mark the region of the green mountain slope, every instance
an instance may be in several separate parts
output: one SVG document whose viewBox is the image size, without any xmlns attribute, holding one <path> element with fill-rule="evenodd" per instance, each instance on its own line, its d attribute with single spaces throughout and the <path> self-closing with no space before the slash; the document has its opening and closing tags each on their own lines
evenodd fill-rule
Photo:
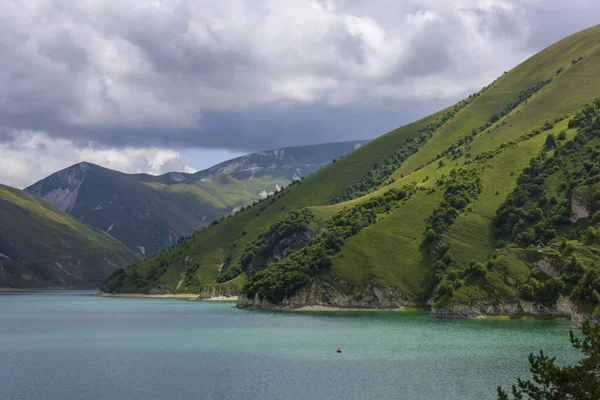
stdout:
<svg viewBox="0 0 600 400">
<path fill-rule="evenodd" d="M 159 176 L 143 174 L 125 174 L 87 163 L 80 163 L 58 172 L 36 183 L 24 190 L 42 197 L 70 215 L 115 237 L 142 257 L 151 256 L 177 243 L 180 237 L 189 235 L 198 229 L 276 191 L 292 182 L 312 173 L 333 160 L 361 145 L 364 141 L 292 147 L 254 153 L 223 162 L 196 174 L 170 173 Z"/>
<path fill-rule="evenodd" d="M 139 260 L 136 255 L 116 240 L 104 233 L 77 221 L 40 198 L 20 190 L 0 185 L 0 287 L 25 288 L 54 287 L 96 287 L 118 268 L 122 268 Z"/>
<path fill-rule="evenodd" d="M 242 305 L 291 307 L 318 304 L 355 307 L 394 307 L 406 305 L 430 305 L 437 316 L 515 313 L 553 313 L 598 312 L 594 291 L 600 291 L 597 275 L 596 242 L 582 237 L 582 229 L 594 224 L 594 189 L 589 187 L 598 175 L 594 162 L 596 106 L 591 105 L 600 92 L 600 25 L 561 40 L 512 69 L 491 84 L 449 108 L 388 133 L 327 166 L 302 181 L 240 213 L 194 235 L 176 247 L 131 268 L 106 282 L 105 291 L 144 292 L 154 289 L 170 292 L 226 293 L 243 292 Z M 537 186 L 526 197 L 531 200 L 510 210 L 508 220 L 517 227 L 508 232 L 500 229 L 502 215 L 538 162 L 551 170 L 555 164 L 572 171 L 573 175 L 538 171 L 533 184 Z M 307 207 L 312 215 L 308 224 L 298 225 L 290 213 Z M 575 296 L 575 288 L 585 279 L 589 282 L 585 298 Z M 287 250 L 277 246 L 262 246 L 270 241 L 294 244 Z M 553 290 L 553 297 L 537 293 Z M 556 264 L 552 272 L 545 265 Z M 585 108 L 587 117 L 578 114 Z"/>
</svg>

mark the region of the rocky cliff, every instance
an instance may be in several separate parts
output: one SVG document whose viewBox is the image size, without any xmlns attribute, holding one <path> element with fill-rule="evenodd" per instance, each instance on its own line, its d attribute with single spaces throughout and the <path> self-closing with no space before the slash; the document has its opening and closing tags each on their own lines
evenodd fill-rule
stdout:
<svg viewBox="0 0 600 400">
<path fill-rule="evenodd" d="M 593 314 L 582 312 L 573 302 L 568 296 L 560 295 L 558 300 L 552 304 L 543 304 L 519 299 L 512 302 L 501 303 L 490 300 L 485 300 L 469 302 L 454 302 L 440 307 L 433 306 L 430 316 L 434 318 L 471 318 L 501 316 L 518 317 L 524 316 L 547 317 L 563 317 L 571 319 L 573 327 L 580 327 L 586 319 L 594 323 L 600 322 L 600 315 Z"/>
<path fill-rule="evenodd" d="M 367 309 L 396 309 L 412 305 L 401 293 L 392 289 L 378 286 L 372 283 L 363 288 L 359 288 L 355 287 L 352 291 L 345 293 L 337 289 L 333 285 L 323 282 L 318 282 L 307 286 L 296 292 L 293 296 L 286 298 L 279 304 L 273 304 L 255 297 L 251 299 L 243 295 L 239 297 L 238 304 L 239 308 L 249 307 L 275 309 L 296 309 L 314 306 L 346 308 Z"/>
</svg>

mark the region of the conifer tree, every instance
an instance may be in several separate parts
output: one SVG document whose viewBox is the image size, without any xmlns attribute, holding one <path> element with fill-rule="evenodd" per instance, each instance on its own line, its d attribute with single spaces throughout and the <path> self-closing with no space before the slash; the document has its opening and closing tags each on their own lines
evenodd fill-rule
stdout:
<svg viewBox="0 0 600 400">
<path fill-rule="evenodd" d="M 600 400 L 600 323 L 593 326 L 587 321 L 583 326 L 583 338 L 578 338 L 571 330 L 570 339 L 573 347 L 581 351 L 584 356 L 576 365 L 560 367 L 555 365 L 556 357 L 548 357 L 542 350 L 537 357 L 533 353 L 529 355 L 530 370 L 534 378 L 527 380 L 518 379 L 517 384 L 512 386 L 512 395 L 515 400 Z M 499 400 L 509 400 L 509 395 L 499 386 L 497 392 Z"/>
</svg>

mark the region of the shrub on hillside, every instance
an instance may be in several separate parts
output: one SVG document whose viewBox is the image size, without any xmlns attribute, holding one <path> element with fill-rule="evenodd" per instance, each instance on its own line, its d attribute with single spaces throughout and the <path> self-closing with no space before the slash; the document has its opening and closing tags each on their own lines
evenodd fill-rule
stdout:
<svg viewBox="0 0 600 400">
<path fill-rule="evenodd" d="M 556 139 L 553 133 L 551 133 L 547 135 L 545 143 L 545 147 L 548 149 L 550 149 L 556 147 Z"/>
</svg>

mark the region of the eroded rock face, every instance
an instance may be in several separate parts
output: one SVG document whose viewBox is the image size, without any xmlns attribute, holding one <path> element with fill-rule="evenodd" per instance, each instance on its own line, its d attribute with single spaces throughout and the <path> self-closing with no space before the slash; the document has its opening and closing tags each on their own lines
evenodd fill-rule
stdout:
<svg viewBox="0 0 600 400">
<path fill-rule="evenodd" d="M 597 314 L 593 315 L 576 312 L 576 313 L 572 314 L 571 317 L 571 326 L 573 327 L 580 328 L 583 324 L 586 321 L 588 321 L 592 324 L 596 324 L 600 323 L 600 315 Z"/>
<path fill-rule="evenodd" d="M 399 292 L 393 289 L 380 287 L 371 283 L 365 288 L 354 288 L 351 293 L 343 293 L 335 289 L 332 285 L 322 282 L 318 282 L 307 286 L 301 289 L 289 298 L 285 298 L 280 304 L 274 304 L 267 301 L 260 300 L 257 295 L 254 299 L 250 299 L 243 295 L 238 298 L 238 307 L 254 307 L 276 309 L 296 309 L 305 307 L 318 306 L 349 308 L 395 309 L 404 307 L 412 304 Z"/>
<path fill-rule="evenodd" d="M 266 263 L 267 266 L 271 264 L 282 260 L 295 250 L 305 247 L 311 240 L 313 236 L 310 231 L 299 231 L 290 236 L 283 239 L 274 247 L 270 257 L 269 258 Z"/>
<path fill-rule="evenodd" d="M 159 283 L 155 285 L 148 291 L 148 294 L 168 294 L 172 293 L 171 287 L 167 284 L 161 283 Z"/>
<path fill-rule="evenodd" d="M 581 219 L 588 218 L 590 217 L 590 211 L 589 206 L 587 202 L 583 197 L 573 194 L 571 200 L 571 215 L 570 219 L 573 223 Z"/>
<path fill-rule="evenodd" d="M 473 318 L 481 316 L 508 315 L 522 314 L 543 315 L 571 315 L 575 308 L 571 301 L 568 297 L 561 295 L 556 304 L 549 307 L 533 302 L 520 299 L 509 303 L 498 303 L 491 300 L 484 300 L 469 302 L 455 302 L 439 307 L 433 306 L 431 316 L 435 317 L 450 318 Z"/>
<path fill-rule="evenodd" d="M 442 236 L 442 237 L 432 243 L 430 253 L 431 256 L 437 257 L 440 252 L 446 248 L 448 244 L 448 240 L 447 238 Z"/>
<path fill-rule="evenodd" d="M 298 231 L 289 236 L 282 239 L 266 254 L 260 254 L 256 256 L 255 261 L 253 261 L 247 272 L 253 274 L 269 266 L 274 263 L 282 260 L 294 251 L 304 247 L 310 242 L 313 237 L 312 232 L 308 231 Z"/>
<path fill-rule="evenodd" d="M 206 299 L 216 297 L 236 297 L 240 295 L 240 292 L 238 288 L 233 286 L 229 287 L 215 286 L 203 286 L 200 290 L 198 299 Z"/>
<path fill-rule="evenodd" d="M 238 297 L 237 307 L 241 308 L 250 307 L 281 310 L 308 309 L 320 306 L 334 308 L 378 309 L 399 309 L 413 304 L 400 293 L 392 289 L 379 287 L 372 284 L 362 289 L 356 288 L 349 294 L 339 292 L 333 286 L 319 281 L 301 289 L 294 295 L 285 299 L 279 304 L 274 304 L 258 298 L 249 298 L 244 295 Z M 578 328 L 587 320 L 593 323 L 600 323 L 600 315 L 582 314 L 577 307 L 568 296 L 560 295 L 556 303 L 548 306 L 530 301 L 522 300 L 506 303 L 499 303 L 489 299 L 471 302 L 455 302 L 440 307 L 433 306 L 429 317 L 436 318 L 474 318 L 488 316 L 520 315 L 525 314 L 540 316 L 559 317 L 571 318 L 571 327 Z"/>
<path fill-rule="evenodd" d="M 85 163 L 80 163 L 58 172 L 42 181 L 38 182 L 27 189 L 26 190 L 43 198 L 58 208 L 68 213 L 73 209 L 77 202 L 80 187 L 86 178 L 86 174 L 90 166 Z"/>
<path fill-rule="evenodd" d="M 531 266 L 553 278 L 560 276 L 559 268 L 563 263 L 559 258 L 555 259 L 548 256 L 543 256 L 537 261 L 532 263 Z"/>
<path fill-rule="evenodd" d="M 594 315 L 581 313 L 577 307 L 568 296 L 560 295 L 556 303 L 552 305 L 548 306 L 537 303 L 520 299 L 513 302 L 505 303 L 498 303 L 491 300 L 476 301 L 467 303 L 459 302 L 455 302 L 439 307 L 432 307 L 431 317 L 438 318 L 474 318 L 486 316 L 514 315 L 527 314 L 542 316 L 569 317 L 571 320 L 571 326 L 576 328 L 581 327 L 584 321 L 588 320 L 594 323 L 600 323 L 600 315 Z"/>
</svg>

